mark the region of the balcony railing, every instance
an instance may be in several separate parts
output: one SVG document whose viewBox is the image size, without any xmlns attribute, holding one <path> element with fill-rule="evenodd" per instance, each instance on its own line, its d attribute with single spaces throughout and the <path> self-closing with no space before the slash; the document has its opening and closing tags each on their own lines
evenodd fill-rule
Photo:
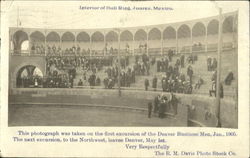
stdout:
<svg viewBox="0 0 250 158">
<path fill-rule="evenodd" d="M 118 50 L 114 50 L 112 53 L 108 52 L 104 52 L 104 50 L 92 50 L 92 51 L 91 55 L 89 51 L 85 51 L 74 53 L 65 53 L 65 51 L 60 51 L 56 53 L 48 53 L 48 50 L 46 53 L 44 52 L 34 50 L 28 51 L 30 50 L 12 50 L 11 49 L 10 54 L 14 56 L 117 56 L 118 54 Z M 206 51 L 206 46 L 204 45 L 200 45 L 202 46 L 185 46 L 177 48 L 179 49 L 179 50 L 177 54 L 180 53 L 191 53 L 191 47 L 193 53 L 201 53 Z M 168 54 L 169 50 L 172 50 L 176 55 L 176 47 L 163 47 L 161 53 L 161 48 L 148 48 L 148 54 L 151 56 L 157 55 L 156 56 L 163 54 L 164 55 Z M 131 50 L 130 49 L 128 53 L 126 49 L 120 49 L 120 55 L 123 56 L 142 55 L 143 53 L 147 53 L 147 49 L 142 49 L 136 48 L 138 49 Z M 217 51 L 218 46 L 217 42 L 212 44 L 208 44 L 207 47 L 207 52 L 216 51 Z M 223 50 L 226 50 L 234 48 L 234 46 L 232 42 L 226 42 L 228 43 L 223 43 Z"/>
</svg>

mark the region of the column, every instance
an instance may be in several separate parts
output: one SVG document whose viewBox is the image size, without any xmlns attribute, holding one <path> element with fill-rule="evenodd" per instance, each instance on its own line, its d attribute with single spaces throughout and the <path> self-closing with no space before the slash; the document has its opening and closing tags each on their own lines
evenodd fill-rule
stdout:
<svg viewBox="0 0 250 158">
<path fill-rule="evenodd" d="M 28 36 L 29 46 L 29 50 L 28 48 L 29 53 L 29 57 L 31 54 L 31 43 L 30 36 Z"/>
<path fill-rule="evenodd" d="M 133 36 L 132 47 L 133 49 L 132 54 L 133 52 L 133 56 L 135 56 L 135 44 L 134 40 L 135 42 L 134 38 L 134 34 Z"/>
<path fill-rule="evenodd" d="M 191 36 L 190 34 L 191 38 L 190 36 L 191 40 L 191 42 L 190 53 L 193 53 L 192 49 L 193 51 L 192 47 L 193 49 L 193 41 L 192 30 L 192 26 L 191 28 L 191 32 L 190 30 Z"/>
<path fill-rule="evenodd" d="M 45 51 L 44 53 L 46 57 L 47 55 L 47 43 L 46 36 L 47 36 L 45 31 L 45 42 L 44 40 L 45 44 L 45 48 L 44 46 Z"/>
<path fill-rule="evenodd" d="M 147 48 L 146 50 L 147 52 L 146 51 L 148 57 L 149 54 L 149 50 L 148 52 L 149 49 L 148 40 L 148 30 L 147 32 L 147 42 L 146 40 L 147 44 Z"/>
<path fill-rule="evenodd" d="M 44 45 L 45 43 L 44 49 L 45 53 L 44 51 L 45 61 L 45 65 L 44 69 L 45 71 L 44 75 L 48 74 L 47 73 L 47 57 L 46 59 L 47 53 L 47 38 L 46 40 L 47 34 L 45 29 L 45 36 Z"/>
<path fill-rule="evenodd" d="M 106 40 L 105 31 L 103 32 L 104 36 L 104 46 L 103 53 L 105 57 L 106 54 Z"/>
<path fill-rule="evenodd" d="M 60 42 L 59 40 L 60 43 L 59 44 L 61 49 L 63 50 L 62 45 L 62 35 L 60 33 Z"/>
<path fill-rule="evenodd" d="M 9 50 L 10 54 L 15 53 L 13 52 L 12 52 L 11 48 L 12 36 L 10 32 L 10 29 L 9 31 Z M 1 46 L 1 42 L 0 44 Z"/>
<path fill-rule="evenodd" d="M 219 8 L 219 25 L 218 40 L 218 44 L 217 57 L 218 65 L 217 70 L 216 89 L 216 111 L 217 123 L 216 127 L 221 127 L 221 119 L 220 112 L 221 114 L 220 109 L 220 91 L 221 91 L 220 87 L 220 83 L 221 67 L 221 59 L 222 43 L 222 14 L 221 16 L 222 12 L 222 10 L 223 9 Z"/>
<path fill-rule="evenodd" d="M 163 55 L 163 33 L 162 31 L 161 38 L 161 55 Z"/>
<path fill-rule="evenodd" d="M 178 30 L 176 30 L 176 54 L 180 53 L 179 52 L 178 47 Z"/>
<path fill-rule="evenodd" d="M 205 52 L 207 52 L 207 44 L 208 46 L 207 41 L 207 26 L 205 29 Z"/>
<path fill-rule="evenodd" d="M 89 55 L 91 58 L 92 54 L 92 39 L 90 39 L 90 50 L 89 54 L 90 53 Z"/>
<path fill-rule="evenodd" d="M 74 36 L 75 34 L 74 44 L 77 50 L 76 43 L 76 35 L 77 35 L 75 31 Z"/>
</svg>

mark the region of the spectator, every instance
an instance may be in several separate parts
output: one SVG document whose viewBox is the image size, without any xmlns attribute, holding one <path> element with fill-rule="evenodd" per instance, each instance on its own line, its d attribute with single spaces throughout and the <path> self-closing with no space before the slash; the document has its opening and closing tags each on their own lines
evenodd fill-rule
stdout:
<svg viewBox="0 0 250 158">
<path fill-rule="evenodd" d="M 173 93 L 171 93 L 170 96 L 170 101 L 169 102 L 172 107 L 174 111 L 174 115 L 176 115 L 177 114 L 178 104 L 179 101 Z"/>
<path fill-rule="evenodd" d="M 195 89 L 200 89 L 200 87 L 204 82 L 204 81 L 201 77 L 200 75 L 199 78 L 196 84 L 195 85 Z"/>
<path fill-rule="evenodd" d="M 187 69 L 187 74 L 189 77 L 190 84 L 192 85 L 192 81 L 193 71 L 191 64 Z"/>
<path fill-rule="evenodd" d="M 213 89 L 209 90 L 210 97 L 211 97 L 213 92 L 215 96 L 216 98 L 217 92 L 216 90 L 218 89 L 216 89 L 217 85 L 215 81 L 214 80 L 212 84 L 212 88 Z M 220 83 L 219 87 L 220 85 L 220 98 L 223 98 L 224 96 L 224 92 L 222 83 Z"/>
<path fill-rule="evenodd" d="M 152 102 L 149 102 L 148 105 L 148 118 L 151 118 L 152 108 Z"/>
<path fill-rule="evenodd" d="M 183 55 L 182 54 L 180 59 L 181 67 L 182 68 L 184 68 L 185 64 L 184 66 L 185 59 L 185 56 Z"/>
<path fill-rule="evenodd" d="M 212 65 L 212 71 L 216 70 L 217 68 L 217 62 L 216 58 L 213 58 Z"/>
<path fill-rule="evenodd" d="M 226 77 L 224 82 L 225 82 L 226 85 L 231 85 L 232 80 L 234 80 L 234 76 L 232 71 L 230 71 Z"/>
<path fill-rule="evenodd" d="M 212 61 L 211 57 L 208 56 L 207 61 L 207 69 L 208 71 L 212 71 Z"/>
<path fill-rule="evenodd" d="M 159 95 L 155 97 L 154 100 L 154 113 L 158 112 L 160 100 L 161 100 L 160 95 Z"/>
<path fill-rule="evenodd" d="M 83 83 L 81 79 L 80 79 L 78 83 L 78 86 L 83 86 Z"/>
<path fill-rule="evenodd" d="M 146 92 L 148 89 L 149 84 L 149 80 L 147 79 L 146 78 L 144 83 L 145 87 Z"/>
<path fill-rule="evenodd" d="M 155 92 L 157 88 L 157 77 L 155 75 L 152 82 L 152 87 L 154 90 Z"/>
</svg>

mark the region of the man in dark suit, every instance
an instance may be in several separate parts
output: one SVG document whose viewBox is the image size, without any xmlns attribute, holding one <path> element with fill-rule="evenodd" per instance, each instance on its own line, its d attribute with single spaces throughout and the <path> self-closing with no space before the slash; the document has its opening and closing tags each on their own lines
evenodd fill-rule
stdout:
<svg viewBox="0 0 250 158">
<path fill-rule="evenodd" d="M 154 102 L 154 113 L 156 113 L 158 111 L 159 107 L 160 99 L 160 95 L 159 95 L 155 97 Z"/>
<path fill-rule="evenodd" d="M 155 92 L 157 88 L 157 78 L 158 77 L 154 76 L 152 85 L 152 89 L 153 87 Z"/>
<path fill-rule="evenodd" d="M 144 83 L 145 87 L 146 92 L 148 89 L 149 84 L 149 80 L 147 79 L 146 78 Z"/>
<path fill-rule="evenodd" d="M 152 102 L 149 102 L 148 105 L 148 118 L 151 118 L 152 108 Z"/>
</svg>

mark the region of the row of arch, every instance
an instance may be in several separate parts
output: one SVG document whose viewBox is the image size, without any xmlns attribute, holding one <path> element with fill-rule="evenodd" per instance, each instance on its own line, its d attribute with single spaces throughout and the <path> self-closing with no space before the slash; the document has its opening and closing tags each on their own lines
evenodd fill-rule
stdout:
<svg viewBox="0 0 250 158">
<path fill-rule="evenodd" d="M 131 31 L 127 30 L 121 32 L 120 37 L 120 41 L 129 41 L 136 40 L 134 41 L 153 40 L 157 40 L 164 39 L 162 40 L 181 38 L 187 38 L 199 36 L 211 35 L 218 34 L 219 24 L 218 20 L 214 19 L 208 23 L 207 28 L 202 22 L 198 22 L 191 28 L 185 24 L 181 25 L 177 30 L 177 31 L 171 26 L 166 27 L 162 32 L 157 28 L 152 28 L 148 33 L 142 29 L 137 30 L 134 35 Z M 49 33 L 45 36 L 42 32 L 38 31 L 34 31 L 36 32 L 31 33 L 30 38 L 39 41 L 43 41 L 54 42 L 60 42 L 58 41 L 67 42 L 73 41 L 82 42 L 91 42 L 89 41 L 97 42 L 101 42 L 105 40 L 108 42 L 118 41 L 119 36 L 117 32 L 113 31 L 109 32 L 105 35 L 99 31 L 97 31 L 90 35 L 86 32 L 81 32 L 76 35 L 69 31 L 64 33 L 61 37 L 57 32 L 53 31 Z M 223 22 L 222 28 L 224 33 L 229 33 L 235 31 L 234 22 L 234 17 L 229 15 Z M 13 34 L 13 39 L 17 39 L 21 37 L 25 40 L 29 39 L 27 33 L 21 30 L 18 31 Z"/>
</svg>

